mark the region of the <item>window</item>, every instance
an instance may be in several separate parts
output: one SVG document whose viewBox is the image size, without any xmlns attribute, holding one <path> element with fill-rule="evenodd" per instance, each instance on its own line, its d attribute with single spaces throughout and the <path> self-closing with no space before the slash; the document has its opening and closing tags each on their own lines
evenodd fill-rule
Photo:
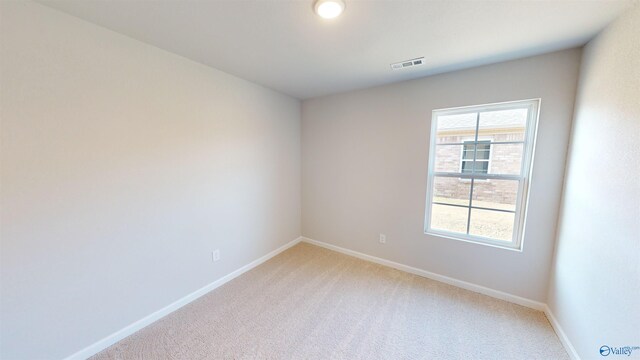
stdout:
<svg viewBox="0 0 640 360">
<path fill-rule="evenodd" d="M 425 222 L 425 233 L 450 238 L 508 248 L 521 249 L 538 111 L 540 99 L 438 110 L 433 110 Z"/>
<path fill-rule="evenodd" d="M 487 174 L 489 170 L 490 152 L 490 147 L 491 141 L 478 141 L 477 155 L 475 161 L 475 172 Z M 463 146 L 460 172 L 465 173 L 473 173 L 474 169 L 474 159 L 475 141 L 464 141 Z"/>
</svg>

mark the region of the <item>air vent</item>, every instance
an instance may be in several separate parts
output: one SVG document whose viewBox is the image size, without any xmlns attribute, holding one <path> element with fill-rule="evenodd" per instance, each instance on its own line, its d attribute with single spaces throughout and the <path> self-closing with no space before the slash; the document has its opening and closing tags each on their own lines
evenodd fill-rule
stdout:
<svg viewBox="0 0 640 360">
<path fill-rule="evenodd" d="M 421 58 L 417 58 L 403 61 L 396 63 L 394 63 L 390 65 L 393 70 L 397 70 L 415 66 L 423 65 L 424 61 L 424 57 L 419 57 Z"/>
</svg>

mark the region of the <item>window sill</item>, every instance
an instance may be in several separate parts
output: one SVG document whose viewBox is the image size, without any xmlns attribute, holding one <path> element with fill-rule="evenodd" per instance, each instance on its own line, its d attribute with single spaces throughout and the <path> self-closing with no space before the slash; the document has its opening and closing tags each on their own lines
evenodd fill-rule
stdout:
<svg viewBox="0 0 640 360">
<path fill-rule="evenodd" d="M 514 243 L 503 244 L 488 242 L 482 239 L 464 238 L 453 235 L 447 234 L 430 230 L 424 232 L 425 235 L 432 236 L 440 238 L 449 239 L 463 242 L 495 248 L 517 252 L 523 252 L 522 241 L 518 246 L 514 246 Z"/>
</svg>

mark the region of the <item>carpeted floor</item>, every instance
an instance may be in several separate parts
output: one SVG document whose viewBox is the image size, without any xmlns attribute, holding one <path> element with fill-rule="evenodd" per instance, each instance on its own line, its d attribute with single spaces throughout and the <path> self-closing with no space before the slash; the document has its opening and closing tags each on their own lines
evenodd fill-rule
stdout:
<svg viewBox="0 0 640 360">
<path fill-rule="evenodd" d="M 96 355 L 92 359 L 392 359 L 567 359 L 567 355 L 543 313 L 503 301 L 307 244 L 301 243 L 254 269 Z"/>
</svg>

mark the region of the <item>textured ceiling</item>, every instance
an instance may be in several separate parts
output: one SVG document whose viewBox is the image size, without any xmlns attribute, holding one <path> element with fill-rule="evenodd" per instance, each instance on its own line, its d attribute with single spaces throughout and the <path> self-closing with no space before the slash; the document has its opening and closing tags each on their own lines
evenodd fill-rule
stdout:
<svg viewBox="0 0 640 360">
<path fill-rule="evenodd" d="M 147 1 L 63 0 L 39 0 L 44 4 L 158 47 L 301 99 L 361 88 L 558 50 L 582 45 L 627 8 L 636 2 L 632 0 L 570 1 L 559 0 L 551 1 L 406 1 L 398 0 L 380 1 L 346 0 L 347 6 L 343 16 L 333 20 L 324 20 L 312 13 L 313 1 L 243 0 L 226 1 L 160 0 Z M 425 56 L 425 65 L 397 71 L 390 70 L 389 63 Z"/>
</svg>

